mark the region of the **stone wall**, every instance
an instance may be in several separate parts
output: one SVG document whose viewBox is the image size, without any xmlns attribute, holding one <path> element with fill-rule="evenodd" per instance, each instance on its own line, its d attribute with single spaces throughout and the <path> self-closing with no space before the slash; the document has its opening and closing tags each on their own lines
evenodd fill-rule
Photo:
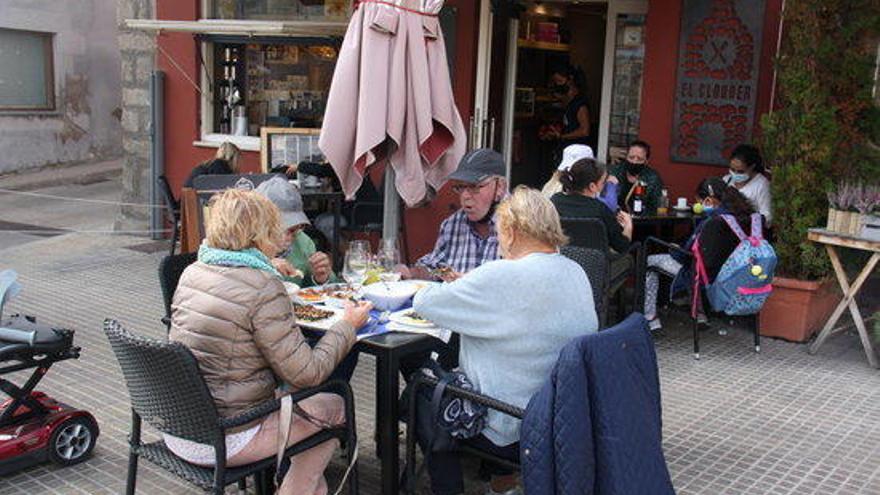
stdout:
<svg viewBox="0 0 880 495">
<path fill-rule="evenodd" d="M 122 97 L 122 144 L 124 151 L 122 182 L 122 201 L 126 203 L 146 204 L 150 202 L 150 129 L 151 121 L 150 98 L 150 78 L 155 66 L 156 46 L 154 33 L 128 29 L 124 24 L 125 19 L 154 19 L 154 0 L 117 0 L 117 21 L 121 59 Z M 122 206 L 115 226 L 116 230 L 143 230 L 149 227 L 149 209 Z"/>
<path fill-rule="evenodd" d="M 55 104 L 52 110 L 0 111 L 0 174 L 53 165 L 61 165 L 118 158 L 123 153 L 121 148 L 119 52 L 115 42 L 118 36 L 113 11 L 116 0 L 2 0 L 0 4 L 0 28 L 52 34 L 52 84 Z M 4 68 L 0 66 L 0 79 L 16 76 L 4 73 Z"/>
</svg>

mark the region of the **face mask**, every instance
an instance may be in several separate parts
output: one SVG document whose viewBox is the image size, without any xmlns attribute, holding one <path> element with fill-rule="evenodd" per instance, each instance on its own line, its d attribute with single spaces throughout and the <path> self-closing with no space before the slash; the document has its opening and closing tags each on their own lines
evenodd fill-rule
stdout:
<svg viewBox="0 0 880 495">
<path fill-rule="evenodd" d="M 627 161 L 625 164 L 627 172 L 633 175 L 639 175 L 644 168 L 645 164 L 638 164 Z"/>
<path fill-rule="evenodd" d="M 563 84 L 552 85 L 551 89 L 553 93 L 559 95 L 563 95 L 567 94 L 569 89 L 567 84 Z"/>
<path fill-rule="evenodd" d="M 711 205 L 708 205 L 704 203 L 703 206 L 703 212 L 707 214 L 713 212 L 711 211 L 715 210 L 715 207 Z"/>
<path fill-rule="evenodd" d="M 741 183 L 745 182 L 749 180 L 749 175 L 746 173 L 730 173 L 730 179 L 731 183 Z"/>
</svg>

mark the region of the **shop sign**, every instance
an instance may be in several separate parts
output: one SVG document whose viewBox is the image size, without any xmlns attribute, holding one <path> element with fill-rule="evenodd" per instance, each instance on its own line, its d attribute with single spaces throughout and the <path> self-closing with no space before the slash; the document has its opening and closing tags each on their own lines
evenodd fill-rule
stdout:
<svg viewBox="0 0 880 495">
<path fill-rule="evenodd" d="M 675 161 L 726 165 L 730 153 L 736 145 L 750 141 L 754 124 L 760 51 L 765 7 L 765 0 L 683 0 L 673 124 L 671 158 Z"/>
</svg>

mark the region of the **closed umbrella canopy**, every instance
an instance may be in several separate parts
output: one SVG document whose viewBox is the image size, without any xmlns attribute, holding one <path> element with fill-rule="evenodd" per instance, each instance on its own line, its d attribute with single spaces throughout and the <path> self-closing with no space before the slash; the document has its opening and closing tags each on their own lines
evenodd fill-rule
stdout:
<svg viewBox="0 0 880 495">
<path fill-rule="evenodd" d="M 444 42 L 437 15 L 444 4 L 442 0 L 362 0 L 357 5 L 345 35 L 330 90 L 319 145 L 339 178 L 346 197 L 353 198 L 370 166 L 387 161 L 394 168 L 396 189 L 407 205 L 415 205 L 428 197 L 429 189 L 438 190 L 456 167 L 465 150 L 465 131 L 453 98 Z"/>
</svg>

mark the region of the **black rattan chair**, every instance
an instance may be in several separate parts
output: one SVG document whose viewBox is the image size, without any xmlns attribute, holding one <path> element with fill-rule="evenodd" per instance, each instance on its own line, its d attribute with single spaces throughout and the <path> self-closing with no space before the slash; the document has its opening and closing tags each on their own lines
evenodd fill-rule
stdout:
<svg viewBox="0 0 880 495">
<path fill-rule="evenodd" d="M 641 268 L 643 255 L 642 245 L 638 242 L 631 243 L 626 253 L 613 253 L 610 249 L 606 228 L 602 221 L 596 218 L 584 218 L 562 217 L 561 222 L 563 230 L 570 240 L 570 245 L 595 250 L 606 253 L 607 272 L 608 282 L 606 289 L 609 295 L 616 294 L 617 320 L 621 321 L 625 315 L 623 292 L 624 284 L 631 275 L 635 277 L 634 284 L 633 311 L 640 311 L 642 302 L 643 277 Z M 633 262 L 630 267 L 617 273 L 612 270 L 612 263 L 623 257 L 629 257 L 632 256 Z"/>
<path fill-rule="evenodd" d="M 169 255 L 162 259 L 158 269 L 160 286 L 162 293 L 165 310 L 165 315 L 161 321 L 166 325 L 166 329 L 170 329 L 171 319 L 171 304 L 181 275 L 185 268 L 197 260 L 197 253 L 186 253 L 177 255 Z"/>
<path fill-rule="evenodd" d="M 406 453 L 406 461 L 403 486 L 406 492 L 412 494 L 418 493 L 416 488 L 417 480 L 416 457 L 416 394 L 421 387 L 435 387 L 439 380 L 420 371 L 414 373 L 410 388 L 410 395 L 408 399 Z M 516 418 L 522 420 L 526 410 L 484 395 L 447 384 L 443 394 L 467 399 Z M 471 446 L 465 443 L 459 443 L 458 451 L 478 458 L 484 459 L 509 469 L 520 471 L 520 464 Z"/>
<path fill-rule="evenodd" d="M 176 247 L 179 236 L 181 219 L 180 205 L 178 200 L 174 197 L 167 179 L 164 175 L 160 175 L 157 179 L 157 185 L 162 196 L 165 207 L 165 212 L 166 222 L 172 225 L 172 234 L 171 245 L 169 255 L 173 255 Z"/>
<path fill-rule="evenodd" d="M 114 320 L 105 320 L 104 329 L 119 363 L 130 395 L 132 414 L 129 461 L 126 494 L 135 494 L 138 458 L 143 457 L 154 464 L 207 491 L 222 495 L 226 486 L 237 483 L 243 489 L 249 476 L 260 477 L 277 462 L 273 456 L 245 466 L 226 468 L 225 432 L 229 429 L 247 424 L 264 417 L 280 408 L 280 399 L 268 401 L 241 415 L 231 418 L 221 418 L 191 352 L 183 344 L 162 342 L 132 334 Z M 292 394 L 293 401 L 298 402 L 320 392 L 335 392 L 344 399 L 346 420 L 345 426 L 316 433 L 287 449 L 285 455 L 289 457 L 332 439 L 339 439 L 346 450 L 346 458 L 352 465 L 349 483 L 349 493 L 356 494 L 358 490 L 356 456 L 356 436 L 353 398 L 350 386 L 345 381 L 331 381 L 322 385 Z M 201 467 L 186 462 L 175 455 L 161 442 L 141 443 L 141 424 L 142 418 L 159 431 L 201 443 L 214 445 L 216 456 L 216 467 Z"/>
<path fill-rule="evenodd" d="M 599 322 L 599 328 L 604 328 L 607 320 L 608 296 L 608 266 L 607 255 L 599 250 L 568 245 L 561 248 L 561 254 L 578 263 L 585 272 L 590 282 L 595 307 Z"/>
</svg>

